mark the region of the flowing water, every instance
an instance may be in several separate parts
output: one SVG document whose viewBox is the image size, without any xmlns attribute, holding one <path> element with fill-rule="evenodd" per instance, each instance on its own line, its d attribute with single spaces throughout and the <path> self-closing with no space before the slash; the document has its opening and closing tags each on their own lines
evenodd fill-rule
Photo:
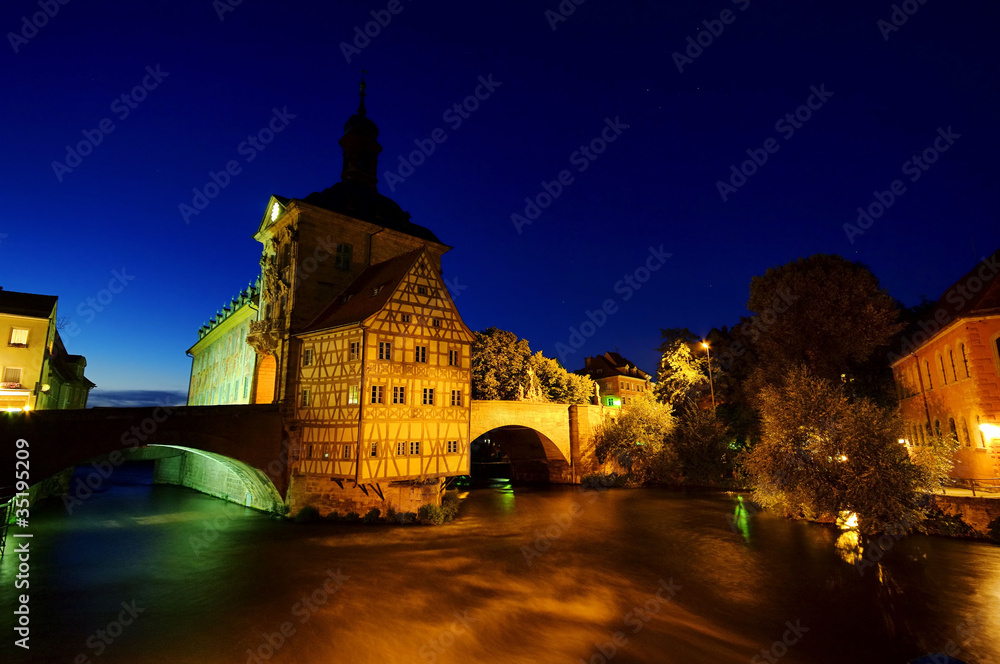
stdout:
<svg viewBox="0 0 1000 664">
<path fill-rule="evenodd" d="M 14 648 L 11 628 L 17 563 L 12 544 L 0 565 L 0 662 L 243 664 L 249 662 L 335 663 L 654 662 L 686 664 L 742 662 L 903 664 L 920 655 L 949 649 L 971 664 L 1000 664 L 1000 545 L 912 535 L 895 542 L 863 575 L 851 564 L 852 540 L 833 528 L 749 513 L 736 495 L 640 490 L 583 491 L 574 487 L 513 487 L 503 479 L 469 493 L 456 522 L 442 527 L 286 523 L 178 486 L 150 486 L 147 474 L 123 466 L 112 487 L 87 499 L 69 515 L 57 499 L 32 507 L 30 562 L 30 651 Z"/>
</svg>

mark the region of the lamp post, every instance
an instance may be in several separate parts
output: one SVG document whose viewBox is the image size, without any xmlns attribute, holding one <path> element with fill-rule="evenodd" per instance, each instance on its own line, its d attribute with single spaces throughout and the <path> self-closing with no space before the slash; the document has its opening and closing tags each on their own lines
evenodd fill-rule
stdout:
<svg viewBox="0 0 1000 664">
<path fill-rule="evenodd" d="M 710 346 L 707 341 L 703 341 L 701 344 L 703 348 L 707 351 L 708 355 L 708 365 L 710 385 L 713 407 L 713 413 L 716 409 L 716 403 L 714 393 L 714 385 L 712 375 L 711 359 L 710 350 Z"/>
</svg>

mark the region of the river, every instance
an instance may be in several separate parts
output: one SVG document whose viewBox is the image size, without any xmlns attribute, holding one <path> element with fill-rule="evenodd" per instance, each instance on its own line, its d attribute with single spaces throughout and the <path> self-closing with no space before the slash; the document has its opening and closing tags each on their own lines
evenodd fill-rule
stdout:
<svg viewBox="0 0 1000 664">
<path fill-rule="evenodd" d="M 0 567 L 0 614 L 2 662 L 243 664 L 249 662 L 368 663 L 584 662 L 710 664 L 769 662 L 821 664 L 853 662 L 903 664 L 916 656 L 949 648 L 970 664 L 1000 663 L 1000 545 L 912 535 L 894 542 L 877 563 L 860 574 L 837 529 L 746 512 L 737 495 L 652 490 L 581 491 L 578 487 L 520 487 L 501 479 L 470 492 L 455 522 L 441 527 L 334 524 L 294 525 L 179 487 L 151 485 L 144 468 L 122 467 L 109 488 L 89 498 L 69 516 L 58 499 L 32 507 L 30 562 L 30 651 L 14 648 L 11 628 L 17 560 L 11 543 Z"/>
</svg>

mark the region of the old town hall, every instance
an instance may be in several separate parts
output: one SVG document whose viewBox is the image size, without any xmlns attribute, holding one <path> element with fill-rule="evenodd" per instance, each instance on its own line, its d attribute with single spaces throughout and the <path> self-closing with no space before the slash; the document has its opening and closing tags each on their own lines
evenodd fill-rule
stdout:
<svg viewBox="0 0 1000 664">
<path fill-rule="evenodd" d="M 310 503 L 322 513 L 366 510 L 369 506 L 414 511 L 421 503 L 438 503 L 446 477 L 468 474 L 470 433 L 470 349 L 473 336 L 460 317 L 441 276 L 441 256 L 451 249 L 426 228 L 413 223 L 396 202 L 377 192 L 378 127 L 367 115 L 363 81 L 359 109 L 346 122 L 342 139 L 343 163 L 340 183 L 300 199 L 272 195 L 254 236 L 262 245 L 260 277 L 199 330 L 199 341 L 188 351 L 193 359 L 188 405 L 278 403 L 289 447 L 289 506 L 293 512 Z"/>
</svg>

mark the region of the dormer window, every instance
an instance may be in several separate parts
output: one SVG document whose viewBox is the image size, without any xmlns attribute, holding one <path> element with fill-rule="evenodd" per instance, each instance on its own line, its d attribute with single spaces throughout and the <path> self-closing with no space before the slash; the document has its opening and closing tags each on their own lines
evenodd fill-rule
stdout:
<svg viewBox="0 0 1000 664">
<path fill-rule="evenodd" d="M 371 289 L 370 293 L 370 297 L 376 297 L 382 289 L 383 288 L 382 284 Z"/>
</svg>

